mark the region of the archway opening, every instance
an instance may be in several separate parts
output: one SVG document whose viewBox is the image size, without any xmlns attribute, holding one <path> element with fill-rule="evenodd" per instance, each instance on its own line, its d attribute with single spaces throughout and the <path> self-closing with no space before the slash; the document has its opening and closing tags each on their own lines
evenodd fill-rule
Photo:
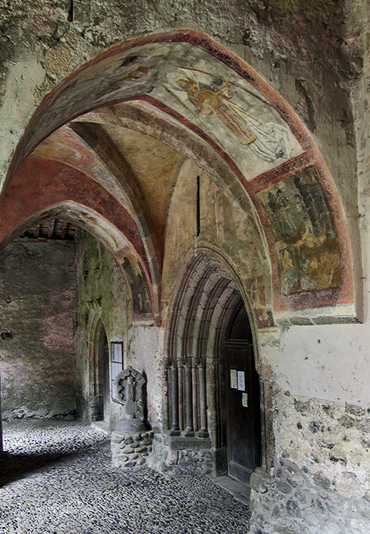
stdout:
<svg viewBox="0 0 370 534">
<path fill-rule="evenodd" d="M 220 475 L 228 474 L 244 483 L 249 484 L 251 473 L 263 464 L 260 389 L 259 378 L 255 365 L 252 330 L 242 295 L 237 282 L 235 273 L 225 265 L 222 259 L 203 253 L 199 253 L 186 268 L 172 308 L 168 342 L 169 356 L 166 367 L 167 417 L 170 447 L 181 452 L 179 463 L 194 447 L 206 466 L 203 470 Z"/>
<path fill-rule="evenodd" d="M 260 393 L 259 377 L 255 367 L 252 333 L 244 303 L 240 302 L 235 311 L 230 324 L 228 334 L 221 350 L 224 356 L 226 417 L 227 445 L 227 463 L 229 476 L 243 482 L 249 483 L 251 474 L 262 462 L 261 432 Z"/>
<path fill-rule="evenodd" d="M 92 353 L 90 359 L 90 385 L 89 408 L 89 418 L 93 421 L 100 421 L 109 422 L 110 402 L 109 360 L 109 348 L 107 336 L 102 322 L 99 318 L 93 333 L 92 348 Z"/>
</svg>

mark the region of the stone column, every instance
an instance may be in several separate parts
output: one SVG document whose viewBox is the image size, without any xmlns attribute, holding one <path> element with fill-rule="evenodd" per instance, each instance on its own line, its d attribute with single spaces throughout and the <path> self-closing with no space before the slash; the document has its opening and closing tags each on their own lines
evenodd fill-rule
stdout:
<svg viewBox="0 0 370 534">
<path fill-rule="evenodd" d="M 199 414 L 199 396 L 198 373 L 198 363 L 199 363 L 197 358 L 192 358 L 192 395 L 193 417 L 193 430 L 195 431 L 199 430 L 199 420 L 198 422 Z"/>
<path fill-rule="evenodd" d="M 172 435 L 180 435 L 179 423 L 178 400 L 178 369 L 175 365 L 171 369 L 171 383 L 172 387 L 171 394 L 171 407 L 172 423 L 172 427 L 170 433 Z"/>
<path fill-rule="evenodd" d="M 208 438 L 209 434 L 207 428 L 207 410 L 206 387 L 206 379 L 205 364 L 203 363 L 198 367 L 199 371 L 199 381 L 200 403 L 200 426 L 199 437 Z"/>
<path fill-rule="evenodd" d="M 218 414 L 217 405 L 218 407 L 217 390 L 218 382 L 217 377 L 218 365 L 214 359 L 209 358 L 207 364 L 207 381 L 209 389 L 208 394 L 208 405 L 210 421 L 209 420 L 208 428 L 212 441 L 216 448 L 220 446 L 220 427 L 218 419 Z"/>
<path fill-rule="evenodd" d="M 164 390 L 164 415 L 163 413 L 165 427 L 168 431 L 171 427 L 170 418 L 170 409 L 169 402 L 170 404 L 169 391 L 169 381 L 170 363 L 167 359 L 164 364 L 164 372 L 163 376 Z"/>
<path fill-rule="evenodd" d="M 179 358 L 178 363 L 178 376 L 177 380 L 178 384 L 178 420 L 180 433 L 184 429 L 185 425 L 184 420 L 184 409 L 185 411 L 184 402 L 184 364 L 183 359 Z"/>
<path fill-rule="evenodd" d="M 185 436 L 194 436 L 193 423 L 193 409 L 192 386 L 192 367 L 190 363 L 187 363 L 185 367 L 185 387 L 186 409 L 186 431 Z"/>
</svg>

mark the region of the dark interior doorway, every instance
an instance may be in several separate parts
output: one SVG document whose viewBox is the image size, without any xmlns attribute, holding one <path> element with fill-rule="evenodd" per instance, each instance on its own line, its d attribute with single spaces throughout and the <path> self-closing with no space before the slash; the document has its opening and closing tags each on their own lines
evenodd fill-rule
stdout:
<svg viewBox="0 0 370 534">
<path fill-rule="evenodd" d="M 226 417 L 228 476 L 249 484 L 251 474 L 257 466 L 261 465 L 262 458 L 261 447 L 261 426 L 259 377 L 255 368 L 252 334 L 245 306 L 241 304 L 236 310 L 232 318 L 224 349 L 225 357 Z"/>
<path fill-rule="evenodd" d="M 91 379 L 90 386 L 91 390 L 90 401 L 90 417 L 92 421 L 102 421 L 109 422 L 110 414 L 110 366 L 109 345 L 105 329 L 100 319 L 95 329 L 93 348 L 93 353 L 91 361 Z"/>
</svg>

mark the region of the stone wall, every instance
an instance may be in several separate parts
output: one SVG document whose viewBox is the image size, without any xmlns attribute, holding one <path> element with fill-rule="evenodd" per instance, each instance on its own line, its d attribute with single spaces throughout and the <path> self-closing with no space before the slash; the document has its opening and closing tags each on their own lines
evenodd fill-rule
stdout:
<svg viewBox="0 0 370 534">
<path fill-rule="evenodd" d="M 368 478 L 370 439 L 370 407 L 329 402 L 292 395 L 276 391 L 274 397 L 274 427 L 276 450 L 275 464 L 270 478 L 254 476 L 254 489 L 251 496 L 251 503 L 253 512 L 251 532 L 255 534 L 364 534 L 369 531 L 370 517 L 370 483 Z"/>
<path fill-rule="evenodd" d="M 81 392 L 81 406 L 80 410 L 83 416 L 88 417 L 88 400 L 91 393 L 91 363 L 94 328 L 96 321 L 101 320 L 104 329 L 109 343 L 113 341 L 123 342 L 125 355 L 127 350 L 126 309 L 127 305 L 125 283 L 123 272 L 112 254 L 105 249 L 103 245 L 90 235 L 82 231 L 78 231 L 77 236 L 78 249 L 77 254 L 77 321 L 76 346 L 78 373 L 78 387 Z M 110 417 L 112 424 L 119 415 L 121 405 L 112 401 L 110 405 Z"/>
<path fill-rule="evenodd" d="M 75 245 L 62 243 L 15 241 L 8 245 L 0 257 L 0 344 L 2 387 L 2 413 L 4 418 L 74 416 L 76 412 L 76 393 L 75 380 L 76 368 L 74 348 L 74 314 L 76 285 L 75 272 Z"/>
</svg>

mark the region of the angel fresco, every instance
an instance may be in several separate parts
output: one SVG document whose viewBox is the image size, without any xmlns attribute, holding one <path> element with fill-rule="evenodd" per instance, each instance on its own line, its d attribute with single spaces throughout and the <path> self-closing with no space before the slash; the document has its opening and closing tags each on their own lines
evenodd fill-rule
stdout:
<svg viewBox="0 0 370 534">
<path fill-rule="evenodd" d="M 292 155 L 287 131 L 285 127 L 273 122 L 264 123 L 249 113 L 233 101 L 232 88 L 235 84 L 207 73 L 204 73 L 212 77 L 212 84 L 199 82 L 192 76 L 176 79 L 176 86 L 186 93 L 187 99 L 193 108 L 189 108 L 187 104 L 177 97 L 175 93 L 167 87 L 164 88 L 188 111 L 209 128 L 210 124 L 206 125 L 206 117 L 214 115 L 223 123 L 242 145 L 250 147 L 257 156 L 268 162 L 273 162 L 279 158 L 288 158 Z M 260 97 L 248 91 L 255 99 Z M 237 85 L 241 90 L 243 88 Z"/>
</svg>

